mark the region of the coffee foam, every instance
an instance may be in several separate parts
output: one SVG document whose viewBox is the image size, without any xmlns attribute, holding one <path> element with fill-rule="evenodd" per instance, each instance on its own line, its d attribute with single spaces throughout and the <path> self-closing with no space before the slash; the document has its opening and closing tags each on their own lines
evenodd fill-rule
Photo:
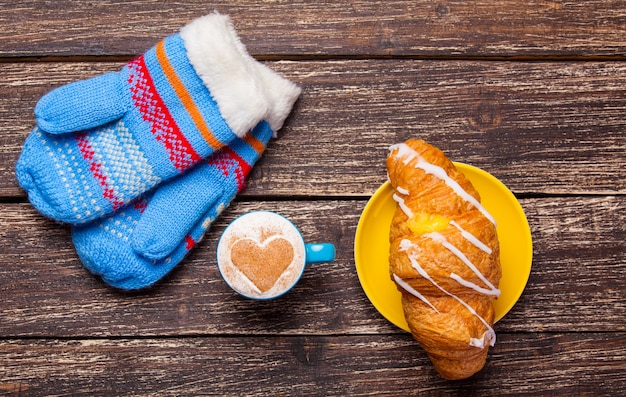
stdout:
<svg viewBox="0 0 626 397">
<path fill-rule="evenodd" d="M 305 246 L 300 234 L 292 223 L 278 214 L 266 211 L 257 211 L 242 216 L 229 225 L 220 239 L 217 255 L 220 271 L 228 284 L 235 290 L 244 295 L 252 298 L 265 299 L 275 297 L 285 292 L 297 282 L 302 273 L 305 263 Z M 234 263 L 243 262 L 242 245 L 248 245 L 252 243 L 262 248 L 276 248 L 277 244 L 271 247 L 272 243 L 283 242 L 290 242 L 293 252 L 272 252 L 273 259 L 266 258 L 264 265 L 268 268 L 254 269 L 246 269 L 249 276 L 253 270 L 258 286 Z M 294 257 L 273 284 L 272 283 L 278 273 L 271 267 L 290 256 Z M 238 245 L 236 252 L 236 257 L 232 255 L 234 245 Z M 256 255 L 254 250 L 250 250 L 250 257 Z M 260 283 L 258 277 L 264 278 Z M 257 260 L 252 257 L 251 261 Z"/>
</svg>

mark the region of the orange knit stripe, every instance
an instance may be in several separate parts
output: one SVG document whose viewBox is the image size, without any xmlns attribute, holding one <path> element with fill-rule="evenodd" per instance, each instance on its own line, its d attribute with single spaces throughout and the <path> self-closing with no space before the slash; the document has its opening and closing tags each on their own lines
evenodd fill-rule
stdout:
<svg viewBox="0 0 626 397">
<path fill-rule="evenodd" d="M 265 149 L 265 145 L 252 134 L 250 133 L 249 133 L 244 137 L 244 141 L 254 149 L 259 155 L 259 156 L 262 155 Z"/>
<path fill-rule="evenodd" d="M 218 140 L 217 140 L 206 124 L 202 116 L 193 99 L 176 73 L 165 53 L 164 42 L 162 41 L 156 45 L 156 52 L 157 58 L 165 75 L 196 126 L 207 143 L 216 151 L 225 145 Z"/>
</svg>

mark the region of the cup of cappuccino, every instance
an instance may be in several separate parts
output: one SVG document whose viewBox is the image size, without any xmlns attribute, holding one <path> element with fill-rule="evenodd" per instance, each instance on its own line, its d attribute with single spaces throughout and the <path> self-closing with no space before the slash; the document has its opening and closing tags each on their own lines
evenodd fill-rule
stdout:
<svg viewBox="0 0 626 397">
<path fill-rule="evenodd" d="M 239 294 L 250 299 L 265 300 L 276 298 L 287 292 L 299 281 L 307 264 L 333 261 L 335 256 L 335 246 L 329 243 L 317 244 L 306 244 L 301 234 L 294 224 L 280 214 L 268 211 L 254 211 L 238 217 L 224 231 L 218 243 L 217 254 L 217 261 L 220 273 L 228 285 Z"/>
</svg>

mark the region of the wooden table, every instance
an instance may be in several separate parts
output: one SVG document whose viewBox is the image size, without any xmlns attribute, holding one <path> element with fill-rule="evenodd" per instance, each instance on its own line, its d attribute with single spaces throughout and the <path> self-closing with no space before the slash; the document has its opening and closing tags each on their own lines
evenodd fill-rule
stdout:
<svg viewBox="0 0 626 397">
<path fill-rule="evenodd" d="M 524 0 L 430 1 L 264 1 L 112 2 L 56 1 L 1 1 L 0 23 L 0 394 L 17 395 L 277 395 L 376 396 L 431 395 L 626 395 L 626 2 L 622 0 L 533 1 Z M 110 288 L 82 267 L 71 244 L 69 228 L 42 217 L 30 204 L 15 180 L 14 167 L 23 143 L 34 123 L 33 106 L 44 93 L 63 84 L 114 70 L 194 18 L 214 10 L 230 15 L 249 52 L 303 87 L 303 93 L 285 127 L 253 171 L 248 186 L 186 260 L 154 288 L 129 294 Z M 483 371 L 466 381 L 442 381 L 413 337 L 386 321 L 367 300 L 356 275 L 353 248 L 356 225 L 367 200 L 386 178 L 384 162 L 388 146 L 411 137 L 422 138 L 442 148 L 454 160 L 476 165 L 495 175 L 515 193 L 529 218 L 534 242 L 533 268 L 525 292 L 513 310 L 495 326 L 499 338 Z M 331 241 L 337 246 L 336 262 L 308 269 L 297 287 L 281 299 L 267 303 L 245 300 L 235 295 L 220 278 L 214 258 L 217 238 L 234 217 L 255 209 L 275 210 L 290 217 L 310 241 Z"/>
</svg>

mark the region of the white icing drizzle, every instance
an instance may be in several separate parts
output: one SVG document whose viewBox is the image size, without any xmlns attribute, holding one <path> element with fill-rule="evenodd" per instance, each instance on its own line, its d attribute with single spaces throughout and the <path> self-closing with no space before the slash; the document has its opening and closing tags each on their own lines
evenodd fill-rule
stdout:
<svg viewBox="0 0 626 397">
<path fill-rule="evenodd" d="M 409 219 L 413 217 L 413 213 L 411 209 L 405 204 L 404 199 L 400 197 L 394 193 L 392 196 L 393 198 L 398 204 L 402 210 L 406 215 Z"/>
<path fill-rule="evenodd" d="M 456 222 L 453 220 L 449 223 L 457 228 L 461 233 L 463 237 L 475 246 L 490 255 L 492 254 L 492 249 L 490 248 L 472 234 L 464 229 Z"/>
<path fill-rule="evenodd" d="M 496 341 L 496 335 L 494 329 L 488 324 L 486 320 L 479 315 L 472 307 L 456 295 L 449 292 L 442 287 L 435 281 L 428 274 L 417 261 L 416 256 L 408 251 L 416 246 L 409 240 L 405 239 L 400 242 L 400 250 L 407 252 L 408 257 L 411 262 L 413 268 L 423 277 L 428 280 L 445 294 L 455 299 L 467 309 L 470 313 L 478 318 L 485 326 L 487 330 L 480 339 L 478 338 L 470 338 L 470 345 L 476 347 L 484 348 L 484 340 L 488 338 L 490 346 L 494 346 Z"/>
<path fill-rule="evenodd" d="M 420 299 L 438 313 L 440 314 L 439 310 L 435 308 L 432 304 L 428 299 L 418 292 L 407 283 L 398 276 L 395 274 L 393 274 L 393 277 L 397 284 L 412 295 Z"/>
<path fill-rule="evenodd" d="M 477 347 L 483 349 L 485 345 L 485 340 L 489 335 L 489 331 L 485 331 L 485 332 L 481 338 L 470 338 L 470 346 Z M 491 344 L 492 347 L 495 344 Z"/>
<path fill-rule="evenodd" d="M 417 156 L 419 156 L 416 151 L 409 147 L 408 145 L 404 143 L 399 143 L 401 144 L 395 144 L 390 146 L 389 151 L 398 150 L 396 157 L 406 157 L 406 158 L 403 162 L 403 164 L 407 164 Z"/>
<path fill-rule="evenodd" d="M 410 192 L 406 189 L 399 186 L 397 186 L 396 189 L 397 192 L 402 194 L 404 195 L 408 195 L 409 193 Z"/>
<path fill-rule="evenodd" d="M 500 290 L 493 285 L 476 267 L 467 257 L 464 253 L 460 251 L 457 247 L 452 244 L 441 234 L 437 232 L 433 232 L 425 235 L 426 237 L 430 238 L 435 241 L 440 242 L 443 246 L 449 250 L 469 267 L 480 279 L 482 281 L 494 292 L 489 295 L 495 295 L 496 297 L 500 295 Z"/>
<path fill-rule="evenodd" d="M 396 156 L 398 158 L 406 157 L 402 162 L 406 165 L 415 158 L 418 158 L 415 167 L 421 169 L 427 173 L 432 175 L 441 180 L 455 192 L 459 196 L 470 203 L 475 207 L 491 222 L 495 225 L 497 225 L 495 220 L 478 201 L 460 186 L 455 180 L 448 176 L 445 170 L 438 166 L 432 164 L 423 159 L 417 152 L 405 143 L 401 143 L 396 145 L 391 145 L 390 150 L 398 150 Z"/>
<path fill-rule="evenodd" d="M 460 276 L 455 273 L 451 273 L 450 276 L 453 280 L 457 281 L 460 284 L 464 286 L 472 289 L 478 292 L 487 295 L 499 296 L 499 290 L 488 289 L 481 287 L 476 284 L 471 282 L 464 279 Z"/>
</svg>

